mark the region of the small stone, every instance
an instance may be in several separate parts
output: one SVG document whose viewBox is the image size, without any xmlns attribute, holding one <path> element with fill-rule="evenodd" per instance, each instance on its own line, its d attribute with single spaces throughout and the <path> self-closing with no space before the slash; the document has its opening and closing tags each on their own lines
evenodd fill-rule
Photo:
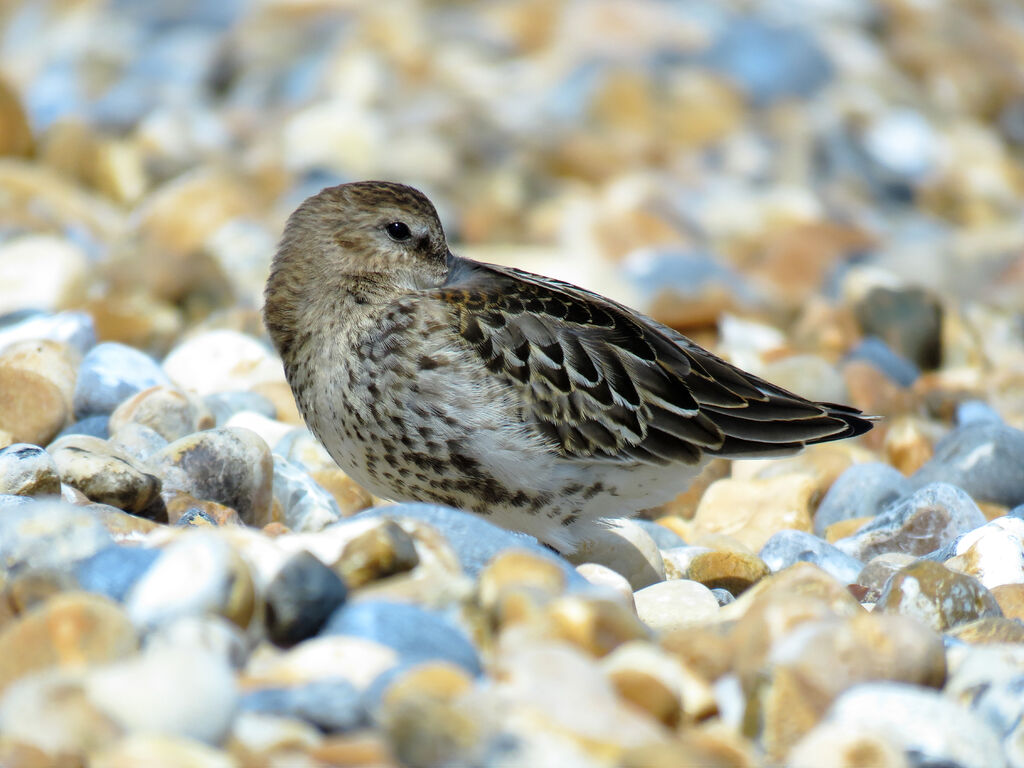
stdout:
<svg viewBox="0 0 1024 768">
<path fill-rule="evenodd" d="M 0 693 L 16 680 L 38 670 L 112 661 L 135 652 L 138 647 L 138 636 L 123 611 L 109 599 L 84 592 L 59 593 L 0 630 Z"/>
<path fill-rule="evenodd" d="M 474 675 L 480 674 L 481 666 L 477 652 L 465 633 L 439 614 L 414 605 L 391 602 L 367 600 L 345 605 L 334 612 L 319 634 L 326 636 L 338 635 L 363 638 L 375 641 L 397 651 L 403 661 L 413 663 L 435 659 L 449 661 L 462 667 Z"/>
<path fill-rule="evenodd" d="M 877 287 L 869 292 L 855 307 L 856 316 L 866 336 L 875 336 L 885 341 L 895 352 L 911 362 L 921 370 L 933 370 L 939 366 L 942 352 L 941 341 L 943 309 L 940 299 L 925 290 L 917 287 L 897 288 Z"/>
<path fill-rule="evenodd" d="M 824 537 L 826 542 L 834 545 L 836 541 L 853 536 L 868 524 L 874 520 L 874 516 L 866 517 L 851 518 L 834 523 L 825 529 Z"/>
<path fill-rule="evenodd" d="M 706 586 L 695 581 L 682 579 L 657 583 L 633 593 L 637 614 L 646 626 L 656 631 L 663 632 L 671 631 L 692 624 L 698 624 L 712 620 L 718 615 L 719 605 L 717 599 Z"/>
<path fill-rule="evenodd" d="M 902 474 L 888 465 L 877 462 L 870 462 L 851 465 L 834 483 L 823 498 L 814 516 L 814 533 L 822 537 L 829 526 L 846 519 L 874 516 L 896 501 L 911 494 L 914 488 Z"/>
<path fill-rule="evenodd" d="M 233 415 L 228 419 L 224 426 L 245 428 L 256 433 L 270 446 L 274 446 L 295 429 L 294 425 L 252 412 L 244 411 Z"/>
<path fill-rule="evenodd" d="M 213 330 L 195 336 L 180 344 L 168 354 L 163 363 L 164 373 L 181 388 L 205 396 L 219 392 L 253 390 L 257 385 L 281 382 L 284 374 L 280 362 L 267 346 L 251 337 L 233 330 Z"/>
<path fill-rule="evenodd" d="M 811 515 L 815 491 L 815 479 L 802 473 L 759 480 L 719 480 L 710 486 L 701 501 L 694 519 L 695 533 L 726 533 L 753 550 L 759 550 L 771 536 L 781 529 L 811 530 Z"/>
<path fill-rule="evenodd" d="M 156 386 L 146 389 L 125 400 L 111 413 L 108 428 L 114 437 L 127 424 L 134 423 L 149 427 L 167 441 L 171 442 L 194 432 L 214 427 L 213 417 L 201 399 L 169 387 Z"/>
<path fill-rule="evenodd" d="M 797 598 L 805 598 L 814 603 L 818 603 L 826 612 L 841 615 L 857 614 L 863 610 L 844 585 L 816 565 L 806 562 L 798 562 L 785 569 L 764 578 L 744 593 L 735 602 L 723 608 L 722 619 L 740 618 L 759 605 L 769 606 L 777 601 L 784 603 Z"/>
<path fill-rule="evenodd" d="M 814 535 L 799 531 L 784 530 L 773 535 L 765 544 L 760 553 L 760 557 L 772 572 L 778 572 L 797 562 L 812 562 L 841 583 L 849 584 L 855 582 L 863 566 L 860 562 Z"/>
<path fill-rule="evenodd" d="M 266 396 L 250 391 L 230 391 L 226 392 L 214 392 L 207 395 L 202 399 L 214 417 L 216 426 L 225 426 L 229 419 L 238 413 L 247 412 L 255 413 L 270 419 L 276 419 L 276 409 L 273 404 Z"/>
<path fill-rule="evenodd" d="M 679 546 L 685 546 L 686 542 L 681 538 L 677 532 L 655 521 L 639 518 L 635 518 L 631 520 L 648 533 L 654 541 L 659 549 L 667 549 Z"/>
<path fill-rule="evenodd" d="M 323 744 L 324 738 L 318 729 L 304 721 L 295 718 L 264 714 L 252 711 L 241 711 L 233 720 L 227 746 L 232 756 L 242 764 L 253 764 L 258 761 L 283 762 L 294 759 L 295 752 L 307 754 Z M 331 765 L 331 760 L 319 759 Z M 335 764 L 346 765 L 338 759 Z M 380 764 L 384 764 L 383 754 L 381 756 Z"/>
<path fill-rule="evenodd" d="M 960 488 L 944 483 L 937 482 L 921 488 L 909 497 L 886 508 L 874 520 L 851 537 L 837 541 L 836 547 L 863 562 L 879 554 L 887 552 L 902 552 L 919 556 L 930 553 L 951 542 L 956 536 L 984 525 L 987 520 L 972 499 Z"/>
<path fill-rule="evenodd" d="M 903 553 L 886 553 L 874 556 L 863 568 L 852 583 L 861 585 L 876 593 L 880 593 L 888 580 L 900 570 L 916 561 L 914 556 Z"/>
<path fill-rule="evenodd" d="M 769 568 L 761 558 L 743 553 L 727 551 L 711 551 L 698 554 L 692 559 L 686 572 L 685 578 L 703 584 L 710 589 L 720 588 L 725 589 L 734 595 L 740 594 L 770 572 Z"/>
<path fill-rule="evenodd" d="M 883 448 L 887 461 L 904 476 L 909 476 L 918 470 L 934 456 L 933 440 L 921 420 L 911 417 L 901 417 L 893 420 L 886 433 Z"/>
<path fill-rule="evenodd" d="M 5 79 L 0 79 L 0 119 L 6 128 L 0 138 L 0 156 L 31 156 L 34 147 L 33 136 L 28 117 L 17 92 Z"/>
<path fill-rule="evenodd" d="M 608 520 L 608 525 L 588 536 L 568 558 L 572 563 L 595 562 L 605 565 L 625 576 L 635 591 L 665 579 L 664 564 L 657 545 L 649 534 L 632 520 Z"/>
<path fill-rule="evenodd" d="M 942 482 L 958 486 L 976 500 L 1000 504 L 1011 508 L 1024 502 L 1024 475 L 1018 471 L 1024 464 L 1024 432 L 1005 425 L 988 422 L 967 423 L 952 431 L 936 445 L 934 457 L 909 479 L 915 487 L 921 488 L 931 483 Z"/>
<path fill-rule="evenodd" d="M 288 647 L 316 634 L 338 606 L 344 602 L 347 594 L 346 586 L 336 573 L 311 554 L 302 551 L 288 559 L 267 587 L 265 597 L 266 605 L 265 618 L 268 636 L 272 642 L 283 647 Z"/>
<path fill-rule="evenodd" d="M 541 558 L 528 551 L 512 549 L 501 553 L 490 562 L 481 573 L 477 581 L 477 592 L 480 605 L 488 609 L 494 608 L 506 592 L 526 591 L 551 599 L 565 592 L 566 582 L 564 573 L 556 564 L 545 558 Z"/>
<path fill-rule="evenodd" d="M 1006 618 L 1024 622 L 1024 583 L 1000 585 L 993 587 L 991 593 L 998 603 L 1003 614 Z"/>
<path fill-rule="evenodd" d="M 111 536 L 97 517 L 88 510 L 62 501 L 35 501 L 26 497 L 0 495 L 0 563 L 10 570 L 19 567 L 64 569 L 68 563 L 88 557 L 112 543 Z M 6 506 L 3 499 L 13 499 L 19 502 L 16 506 Z"/>
<path fill-rule="evenodd" d="M 1005 584 L 1024 583 L 1024 520 L 1003 515 L 963 535 L 956 543 L 955 556 L 945 561 L 945 567 L 975 577 L 988 589 Z"/>
<path fill-rule="evenodd" d="M 670 728 L 677 726 L 683 718 L 685 704 L 686 714 L 695 719 L 712 715 L 715 710 L 714 698 L 709 685 L 686 670 L 677 658 L 649 643 L 634 641 L 621 646 L 601 660 L 601 666 L 611 681 L 620 697 Z"/>
<path fill-rule="evenodd" d="M 119 427 L 116 435 L 110 438 L 112 443 L 118 448 L 141 462 L 148 462 L 153 455 L 162 450 L 168 445 L 169 441 L 150 427 L 134 422 L 129 422 Z M 107 417 L 93 417 L 104 420 L 106 426 Z M 103 432 L 107 434 L 107 430 L 105 425 Z M 96 435 L 102 437 L 105 435 Z"/>
<path fill-rule="evenodd" d="M 24 443 L 15 443 L 0 450 L 0 494 L 7 494 L 29 496 L 56 496 L 60 494 L 60 476 L 54 461 L 46 451 L 40 447 Z"/>
<path fill-rule="evenodd" d="M 849 689 L 836 700 L 827 716 L 827 721 L 849 732 L 866 731 L 900 747 L 920 763 L 934 765 L 954 765 L 966 768 L 986 768 L 1005 764 L 1002 748 L 997 737 L 978 716 L 935 691 L 902 683 L 864 683 Z"/>
<path fill-rule="evenodd" d="M 149 356 L 131 347 L 115 342 L 106 342 L 93 347 L 82 361 L 75 386 L 73 399 L 75 416 L 80 419 L 95 415 L 107 415 L 113 412 L 121 402 L 149 387 L 158 386 L 169 386 L 170 382 L 157 363 Z"/>
<path fill-rule="evenodd" d="M 920 560 L 902 569 L 888 581 L 876 603 L 875 613 L 896 613 L 911 616 L 940 631 L 986 616 L 1001 616 L 999 605 L 989 592 L 974 578 L 951 571 L 938 563 L 926 560 Z"/>
<path fill-rule="evenodd" d="M 15 342 L 0 352 L 0 428 L 10 433 L 13 441 L 45 446 L 71 418 L 71 393 L 75 385 L 75 371 L 72 351 L 64 344 L 47 340 Z"/>
<path fill-rule="evenodd" d="M 168 494 L 164 495 L 167 503 L 168 520 L 170 524 L 181 526 L 201 526 L 205 524 L 215 526 L 240 526 L 244 524 L 236 511 L 230 507 L 210 501 L 197 499 L 189 494 L 183 493 Z"/>
<path fill-rule="evenodd" d="M 160 550 L 131 546 L 111 546 L 100 550 L 91 556 L 77 562 L 74 567 L 74 573 L 82 589 L 103 595 L 117 601 L 122 601 L 133 586 L 157 559 L 160 555 Z"/>
<path fill-rule="evenodd" d="M 205 651 L 188 648 L 154 648 L 133 657 L 90 672 L 85 680 L 85 689 L 91 702 L 127 731 L 179 736 L 210 744 L 219 744 L 227 732 L 238 701 L 238 694 L 232 670 L 225 659 Z"/>
<path fill-rule="evenodd" d="M 544 612 L 544 619 L 547 623 L 547 635 L 566 642 L 595 657 L 603 657 L 625 642 L 649 639 L 650 631 L 638 618 L 636 613 L 617 600 L 607 600 L 597 597 L 586 597 L 579 595 L 569 595 L 555 600 L 547 606 Z"/>
<path fill-rule="evenodd" d="M 960 624 L 950 630 L 948 634 L 962 641 L 973 645 L 990 644 L 1024 644 L 1024 623 L 1000 616 L 989 616 Z"/>
<path fill-rule="evenodd" d="M 695 672 L 708 682 L 713 682 L 730 671 L 733 663 L 732 625 L 724 623 L 694 625 L 663 633 L 659 638 L 660 646 L 680 659 L 684 667 Z"/>
<path fill-rule="evenodd" d="M 620 763 L 623 768 L 679 768 L 683 766 L 699 766 L 703 768 L 753 768 L 757 763 L 755 746 L 730 729 L 701 730 L 695 728 L 686 730 L 671 741 L 655 742 L 626 750 L 622 755 Z"/>
<path fill-rule="evenodd" d="M 254 613 L 255 603 L 254 585 L 246 564 L 224 539 L 212 532 L 193 531 L 173 541 L 130 589 L 125 600 L 126 609 L 136 625 L 149 627 L 164 623 L 182 616 L 210 613 L 223 616 L 243 628 L 247 627 Z"/>
<path fill-rule="evenodd" d="M 209 500 L 235 509 L 246 524 L 259 527 L 271 522 L 273 475 L 273 460 L 269 449 L 260 437 L 246 429 L 220 427 L 189 435 L 174 442 L 152 457 L 151 465 L 163 477 L 166 489 L 186 492 L 199 499 Z"/>
<path fill-rule="evenodd" d="M 282 522 L 292 530 L 298 532 L 316 532 L 342 519 L 342 512 L 334 498 L 323 488 L 313 480 L 307 472 L 278 455 L 273 454 L 273 490 L 274 500 L 281 507 Z"/>
<path fill-rule="evenodd" d="M 189 738 L 178 738 L 162 735 L 140 733 L 132 734 L 104 749 L 91 753 L 89 759 L 90 768 L 133 768 L 144 765 L 154 768 L 234 768 L 236 762 L 219 750 L 199 743 Z"/>
<path fill-rule="evenodd" d="M 290 717 L 307 722 L 328 733 L 350 731 L 366 724 L 367 715 L 360 691 L 347 681 L 326 679 L 301 685 L 282 688 L 265 688 L 247 692 L 241 699 L 239 706 L 242 711 Z"/>
<path fill-rule="evenodd" d="M 108 422 L 109 418 L 105 415 L 98 415 L 84 418 L 73 423 L 67 426 L 59 432 L 55 440 L 62 438 L 69 435 L 81 434 L 100 438 L 105 440 L 109 438 Z"/>
<path fill-rule="evenodd" d="M 910 768 L 901 748 L 868 728 L 850 729 L 834 723 L 826 722 L 816 726 L 801 738 L 786 756 L 784 763 L 788 768 Z"/>
<path fill-rule="evenodd" d="M 160 478 L 108 441 L 83 435 L 69 435 L 50 445 L 48 449 L 60 473 L 62 481 L 80 490 L 91 500 L 160 521 L 166 520 L 166 509 L 159 495 L 162 485 Z"/>
<path fill-rule="evenodd" d="M 0 245 L 0 314 L 22 309 L 41 309 L 52 310 L 77 305 L 84 296 L 89 266 L 89 261 L 84 251 L 72 242 L 49 234 L 25 234 L 7 240 Z"/>
<path fill-rule="evenodd" d="M 96 334 L 92 317 L 88 313 L 81 311 L 67 311 L 54 314 L 39 312 L 17 312 L 0 316 L 0 351 L 18 341 L 36 341 L 42 339 L 54 341 L 67 345 L 79 356 L 84 356 L 96 343 Z"/>
<path fill-rule="evenodd" d="M 0 627 L 46 601 L 55 594 L 76 589 L 78 586 L 73 576 L 65 570 L 43 569 L 19 570 L 9 577 L 0 592 Z"/>
<path fill-rule="evenodd" d="M 355 589 L 381 578 L 409 571 L 420 563 L 413 539 L 398 525 L 391 521 L 384 521 L 352 539 L 344 548 L 339 558 L 333 565 L 349 587 Z"/>
<path fill-rule="evenodd" d="M 591 584 L 600 588 L 606 589 L 621 599 L 623 603 L 635 609 L 632 587 L 624 576 L 603 565 L 596 563 L 584 563 L 576 566 L 576 571 Z"/>
<path fill-rule="evenodd" d="M 243 681 L 246 690 L 294 687 L 329 679 L 345 680 L 363 692 L 376 680 L 399 665 L 399 656 L 395 650 L 375 641 L 358 637 L 321 635 L 302 642 L 284 652 L 267 644 L 260 645 L 248 660 Z"/>
</svg>

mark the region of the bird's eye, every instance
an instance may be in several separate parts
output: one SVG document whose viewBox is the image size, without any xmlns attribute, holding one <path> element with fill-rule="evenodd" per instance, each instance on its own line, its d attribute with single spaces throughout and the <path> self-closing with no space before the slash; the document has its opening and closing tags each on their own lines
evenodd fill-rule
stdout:
<svg viewBox="0 0 1024 768">
<path fill-rule="evenodd" d="M 404 222 L 398 221 L 389 223 L 385 227 L 385 231 L 390 238 L 395 241 L 400 242 L 409 240 L 412 236 L 410 229 Z"/>
</svg>

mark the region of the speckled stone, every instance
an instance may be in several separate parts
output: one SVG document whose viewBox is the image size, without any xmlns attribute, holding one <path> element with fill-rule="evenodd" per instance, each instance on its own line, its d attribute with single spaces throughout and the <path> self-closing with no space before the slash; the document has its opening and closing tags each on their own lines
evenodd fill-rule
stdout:
<svg viewBox="0 0 1024 768">
<path fill-rule="evenodd" d="M 337 574 L 314 556 L 306 552 L 300 552 L 288 559 L 266 589 L 265 600 L 266 604 L 265 619 L 268 637 L 277 645 L 287 647 L 316 634 L 336 608 L 344 602 L 347 594 L 346 586 Z"/>
<path fill-rule="evenodd" d="M 902 552 L 918 556 L 928 554 L 951 542 L 956 536 L 984 525 L 987 521 L 972 499 L 961 489 L 945 483 L 934 483 L 916 491 L 913 495 L 887 508 L 870 523 L 852 536 L 835 542 L 836 547 L 857 559 L 865 562 L 876 555 L 888 552 Z"/>
<path fill-rule="evenodd" d="M 107 598 L 84 592 L 73 591 L 56 595 L 0 630 L 0 693 L 15 680 L 36 671 L 50 668 L 112 661 L 132 653 L 138 648 L 138 638 L 135 630 L 123 611 Z"/>
<path fill-rule="evenodd" d="M 160 521 L 166 521 L 166 510 L 159 494 L 163 484 L 157 475 L 108 441 L 82 435 L 73 435 L 61 439 L 49 446 L 48 450 L 60 473 L 62 481 L 80 490 L 91 500 Z"/>
<path fill-rule="evenodd" d="M 213 501 L 235 509 L 245 523 L 259 527 L 271 522 L 273 473 L 273 460 L 269 449 L 263 440 L 248 430 L 233 428 L 216 428 L 192 434 L 177 440 L 152 457 L 151 465 L 163 477 L 166 489 L 186 492 L 197 498 Z"/>
<path fill-rule="evenodd" d="M 921 560 L 903 568 L 888 581 L 877 601 L 875 611 L 879 613 L 897 613 L 914 617 L 939 631 L 984 617 L 1001 615 L 999 605 L 989 591 L 974 578 L 954 572 L 933 561 Z"/>
<path fill-rule="evenodd" d="M 49 454 L 40 447 L 24 443 L 16 443 L 0 450 L 0 493 L 27 496 L 55 496 L 60 494 L 60 476 L 56 466 Z"/>
</svg>

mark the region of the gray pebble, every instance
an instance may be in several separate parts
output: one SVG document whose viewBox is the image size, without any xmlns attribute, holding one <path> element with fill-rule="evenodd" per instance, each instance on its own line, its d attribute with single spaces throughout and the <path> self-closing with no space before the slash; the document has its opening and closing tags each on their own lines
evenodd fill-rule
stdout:
<svg viewBox="0 0 1024 768">
<path fill-rule="evenodd" d="M 363 703 L 363 695 L 349 681 L 337 679 L 312 682 L 294 687 L 255 690 L 245 695 L 240 702 L 240 710 L 297 718 L 309 722 L 325 732 L 345 732 L 368 724 L 367 713 Z"/>
<path fill-rule="evenodd" d="M 273 403 L 265 396 L 255 392 L 245 391 L 234 391 L 230 392 L 223 392 L 206 395 L 203 400 L 213 415 L 217 426 L 222 426 L 236 413 L 251 411 L 272 419 L 276 418 L 276 409 Z"/>
<path fill-rule="evenodd" d="M 52 458 L 43 448 L 25 443 L 16 443 L 0 450 L 0 494 L 7 494 L 27 496 L 52 496 L 60 494 L 60 475 Z"/>
<path fill-rule="evenodd" d="M 104 439 L 109 439 L 109 430 L 108 428 L 109 416 L 105 414 L 89 416 L 79 420 L 71 424 L 60 431 L 55 439 L 56 440 L 69 435 L 86 435 Z"/>
<path fill-rule="evenodd" d="M 144 389 L 158 385 L 171 386 L 171 382 L 156 361 L 144 353 L 131 347 L 115 342 L 104 342 L 92 348 L 84 358 L 80 367 L 73 397 L 74 413 L 80 419 L 94 415 L 109 415 L 121 402 Z"/>
<path fill-rule="evenodd" d="M 273 496 L 281 510 L 283 524 L 292 530 L 298 532 L 317 532 L 342 519 L 343 515 L 335 499 L 302 468 L 275 453 L 273 457 Z"/>
<path fill-rule="evenodd" d="M 15 342 L 29 340 L 46 339 L 66 343 L 83 356 L 96 344 L 96 334 L 92 315 L 83 311 L 67 311 L 54 314 L 31 310 L 12 313 L 0 317 L 0 350 Z"/>
<path fill-rule="evenodd" d="M 128 592 L 140 577 L 144 574 L 160 555 L 160 550 L 149 548 L 129 546 L 110 546 L 75 564 L 74 571 L 81 589 L 105 595 L 117 601 L 122 601 Z"/>
<path fill-rule="evenodd" d="M 686 546 L 686 542 L 676 533 L 668 528 L 653 521 L 640 518 L 633 518 L 632 521 L 642 528 L 645 532 L 649 534 L 659 549 L 670 549 L 675 547 Z"/>
<path fill-rule="evenodd" d="M 856 579 L 863 566 L 861 562 L 820 538 L 811 534 L 796 530 L 781 530 L 770 537 L 761 550 L 759 556 L 774 573 L 798 562 L 810 562 L 820 567 L 843 584 L 856 583 Z"/>
<path fill-rule="evenodd" d="M 288 559 L 268 586 L 265 593 L 266 610 L 265 617 L 267 633 L 272 642 L 280 646 L 288 647 L 316 634 L 336 608 L 345 601 L 347 590 L 345 584 L 334 571 L 308 552 L 299 552 Z"/>
<path fill-rule="evenodd" d="M 847 519 L 877 515 L 882 510 L 894 502 L 913 493 L 913 486 L 897 469 L 877 461 L 852 465 L 841 474 L 832 485 L 819 505 L 814 518 L 814 533 L 822 537 L 830 525 Z"/>
</svg>

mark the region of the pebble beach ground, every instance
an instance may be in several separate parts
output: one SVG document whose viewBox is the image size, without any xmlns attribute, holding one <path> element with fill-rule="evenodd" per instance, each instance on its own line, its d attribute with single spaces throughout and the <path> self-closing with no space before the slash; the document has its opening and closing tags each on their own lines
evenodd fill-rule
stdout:
<svg viewBox="0 0 1024 768">
<path fill-rule="evenodd" d="M 6 768 L 446 766 L 586 768 L 708 766 L 1024 768 L 1024 10 L 1016 0 L 927 3 L 905 0 L 700 1 L 552 0 L 461 2 L 23 0 L 0 9 L 0 764 Z M 258 316 L 269 261 L 288 212 L 322 187 L 360 178 L 394 179 L 420 187 L 436 202 L 457 252 L 570 280 L 644 310 L 746 369 L 814 399 L 848 403 L 884 418 L 870 434 L 778 461 L 712 462 L 686 495 L 609 529 L 567 558 L 456 509 L 376 500 L 342 473 L 303 426 Z"/>
</svg>

